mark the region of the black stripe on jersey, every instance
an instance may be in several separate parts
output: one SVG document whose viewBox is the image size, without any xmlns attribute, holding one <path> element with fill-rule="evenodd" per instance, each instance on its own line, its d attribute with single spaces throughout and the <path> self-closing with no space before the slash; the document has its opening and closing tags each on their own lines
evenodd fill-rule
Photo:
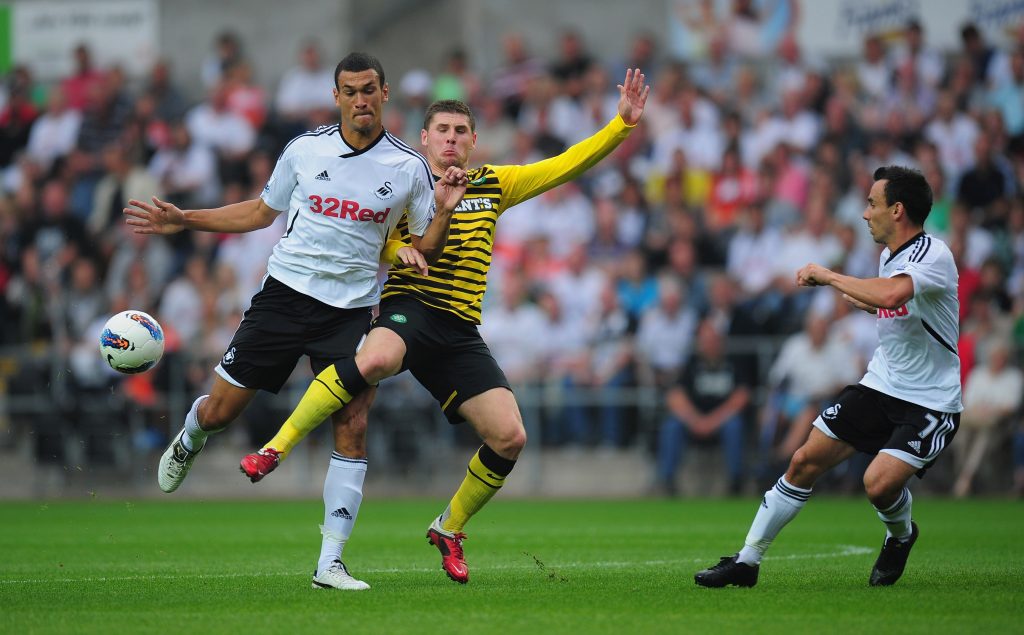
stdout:
<svg viewBox="0 0 1024 635">
<path fill-rule="evenodd" d="M 442 299 L 437 298 L 426 293 L 413 286 L 408 286 L 404 285 L 400 287 L 386 287 L 382 294 L 384 298 L 399 294 L 406 295 L 413 297 L 422 303 L 433 308 L 452 311 L 453 309 L 449 304 Z M 460 315 L 464 320 L 466 318 Z"/>
<path fill-rule="evenodd" d="M 952 346 L 941 338 L 937 332 L 926 322 L 922 318 L 922 324 L 926 331 L 939 343 L 945 348 L 955 355 L 958 355 L 957 350 Z"/>
<path fill-rule="evenodd" d="M 295 216 L 292 219 L 285 233 L 283 234 L 282 239 L 288 237 L 291 232 L 293 228 L 295 223 L 300 215 L 299 210 L 296 210 Z"/>
<path fill-rule="evenodd" d="M 890 255 L 884 264 L 887 264 L 892 261 L 895 256 L 910 247 L 914 245 L 921 237 L 925 236 L 923 231 L 917 234 L 909 240 L 894 251 L 890 253 Z"/>
<path fill-rule="evenodd" d="M 306 137 L 312 137 L 321 136 L 327 134 L 331 134 L 339 131 L 339 124 L 334 124 L 324 128 L 299 134 L 286 144 L 278 156 L 279 161 L 284 152 L 294 143 L 301 138 Z"/>
<path fill-rule="evenodd" d="M 491 251 L 485 248 L 481 247 L 463 246 L 463 251 L 472 251 L 477 252 L 487 257 L 491 256 Z"/>
<path fill-rule="evenodd" d="M 485 270 L 481 273 L 486 273 L 486 268 L 490 266 L 490 263 L 481 259 L 469 256 L 464 256 L 461 260 L 474 262 L 484 266 Z"/>
<path fill-rule="evenodd" d="M 340 154 L 338 158 L 351 158 L 367 152 L 376 146 L 380 141 L 386 135 L 386 131 L 382 131 L 380 135 L 364 148 L 358 149 L 353 148 L 344 137 L 344 134 L 340 135 L 342 140 L 345 144 L 347 146 L 352 149 L 352 152 Z"/>
<path fill-rule="evenodd" d="M 434 188 L 434 177 L 430 169 L 428 164 L 422 155 L 411 148 L 403 142 L 394 137 L 392 134 L 385 131 L 385 135 L 392 143 L 396 148 L 417 158 L 422 164 L 426 172 L 428 181 L 430 184 L 432 191 Z"/>
<path fill-rule="evenodd" d="M 922 242 L 923 247 L 918 255 L 912 256 L 911 261 L 917 263 L 921 262 L 930 249 L 931 241 L 930 237 L 925 236 Z"/>
<path fill-rule="evenodd" d="M 458 275 L 459 270 L 443 270 L 439 271 L 436 264 L 430 271 L 431 277 L 451 282 L 459 282 L 464 283 L 458 291 L 468 294 L 475 294 L 482 291 L 485 285 L 478 280 Z M 475 285 L 479 289 L 472 289 Z"/>
<path fill-rule="evenodd" d="M 488 195 L 501 195 L 502 191 L 500 187 L 476 187 L 476 185 L 473 189 L 473 194 Z"/>
</svg>

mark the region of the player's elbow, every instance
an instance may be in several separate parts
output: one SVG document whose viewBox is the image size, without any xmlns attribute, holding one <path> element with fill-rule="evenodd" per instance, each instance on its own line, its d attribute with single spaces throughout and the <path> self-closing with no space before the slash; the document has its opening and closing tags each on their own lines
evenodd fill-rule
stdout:
<svg viewBox="0 0 1024 635">
<path fill-rule="evenodd" d="M 909 294 L 902 290 L 894 290 L 883 295 L 882 302 L 879 304 L 879 308 L 890 310 L 895 310 L 905 305 L 913 296 L 912 289 Z"/>
<path fill-rule="evenodd" d="M 900 275 L 893 278 L 883 291 L 881 301 L 877 306 L 884 309 L 893 310 L 897 309 L 903 306 L 912 299 L 914 292 L 913 280 L 908 275 Z"/>
<path fill-rule="evenodd" d="M 420 250 L 428 265 L 434 265 L 440 258 L 443 252 L 443 247 L 433 248 L 428 248 L 424 247 Z"/>
</svg>

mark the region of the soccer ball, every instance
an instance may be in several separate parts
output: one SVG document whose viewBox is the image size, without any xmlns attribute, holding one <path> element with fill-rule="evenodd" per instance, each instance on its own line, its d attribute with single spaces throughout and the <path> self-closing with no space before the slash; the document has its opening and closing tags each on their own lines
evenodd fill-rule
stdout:
<svg viewBox="0 0 1024 635">
<path fill-rule="evenodd" d="M 127 374 L 141 373 L 153 367 L 160 359 L 164 350 L 164 333 L 158 322 L 148 314 L 134 310 L 127 310 L 114 315 L 106 323 L 100 336 L 100 352 L 109 365 L 116 371 Z"/>
</svg>

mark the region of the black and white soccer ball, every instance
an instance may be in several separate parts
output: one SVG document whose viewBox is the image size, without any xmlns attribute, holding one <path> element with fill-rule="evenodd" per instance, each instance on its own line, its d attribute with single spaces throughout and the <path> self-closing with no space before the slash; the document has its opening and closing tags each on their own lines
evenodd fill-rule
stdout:
<svg viewBox="0 0 1024 635">
<path fill-rule="evenodd" d="M 162 327 L 153 317 L 142 311 L 128 310 L 114 315 L 107 321 L 100 335 L 100 351 L 102 356 L 113 369 L 121 373 L 134 374 L 143 372 L 153 367 L 160 359 L 164 350 L 164 335 Z"/>
</svg>

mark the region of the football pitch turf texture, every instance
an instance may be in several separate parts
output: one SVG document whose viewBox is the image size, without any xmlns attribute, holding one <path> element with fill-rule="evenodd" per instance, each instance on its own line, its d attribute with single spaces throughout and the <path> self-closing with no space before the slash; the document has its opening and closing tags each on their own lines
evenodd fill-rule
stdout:
<svg viewBox="0 0 1024 635">
<path fill-rule="evenodd" d="M 739 549 L 758 500 L 495 501 L 470 522 L 465 548 L 470 569 L 469 585 L 451 583 L 440 569 L 440 556 L 423 535 L 442 501 L 366 501 L 344 556 L 351 573 L 373 586 L 363 593 L 310 589 L 310 581 L 319 548 L 320 501 L 120 501 L 0 503 L 0 633 L 305 633 L 530 633 L 534 635 L 557 633 L 1024 633 L 1024 504 L 1018 501 L 917 499 L 914 516 L 922 531 L 903 578 L 892 588 L 872 588 L 866 583 L 885 530 L 866 499 L 815 498 L 781 534 L 763 563 L 757 588 L 703 589 L 694 585 L 694 572 Z"/>
</svg>

